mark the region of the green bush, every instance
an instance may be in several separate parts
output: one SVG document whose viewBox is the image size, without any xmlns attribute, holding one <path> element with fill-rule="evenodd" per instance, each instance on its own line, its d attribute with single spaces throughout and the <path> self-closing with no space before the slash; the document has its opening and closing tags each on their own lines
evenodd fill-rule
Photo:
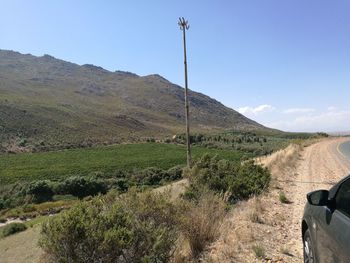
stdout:
<svg viewBox="0 0 350 263">
<path fill-rule="evenodd" d="M 11 223 L 3 227 L 2 232 L 2 236 L 5 237 L 19 232 L 23 231 L 27 229 L 26 225 L 22 223 Z"/>
<path fill-rule="evenodd" d="M 173 181 L 178 180 L 182 178 L 183 168 L 182 166 L 175 166 L 167 170 L 167 180 L 169 181 Z"/>
<path fill-rule="evenodd" d="M 49 181 L 45 180 L 41 181 L 38 181 L 30 183 L 27 188 L 26 194 L 29 195 L 32 202 L 37 203 L 48 201 L 51 201 L 54 194 L 54 193 L 51 186 Z"/>
<path fill-rule="evenodd" d="M 256 257 L 256 258 L 261 259 L 263 259 L 265 256 L 265 248 L 261 245 L 253 245 L 252 249 Z"/>
<path fill-rule="evenodd" d="M 4 209 L 5 207 L 5 202 L 1 197 L 0 199 L 0 210 Z"/>
<path fill-rule="evenodd" d="M 235 162 L 224 160 L 219 160 L 215 157 L 211 158 L 209 155 L 205 155 L 190 169 L 185 170 L 185 175 L 190 179 L 190 184 L 184 196 L 189 199 L 197 199 L 202 190 L 206 188 L 224 196 L 229 201 L 234 203 L 240 200 L 248 198 L 253 195 L 261 193 L 268 185 L 270 181 L 270 174 L 267 169 L 255 164 L 254 161 Z"/>
<path fill-rule="evenodd" d="M 130 186 L 130 181 L 128 179 L 124 178 L 119 178 L 112 180 L 111 187 L 112 188 L 117 190 L 121 192 L 124 192 L 128 190 Z"/>
<path fill-rule="evenodd" d="M 21 139 L 20 143 L 19 141 L 19 146 L 21 147 L 25 147 L 26 146 L 28 141 L 26 140 L 28 139 L 23 138 L 25 139 Z"/>
<path fill-rule="evenodd" d="M 101 179 L 94 177 L 73 176 L 68 178 L 59 184 L 57 189 L 58 193 L 59 194 L 63 194 L 65 195 L 70 194 L 79 198 L 82 198 L 91 195 L 96 195 L 100 193 L 105 194 L 107 191 L 107 186 L 105 182 Z"/>
<path fill-rule="evenodd" d="M 133 175 L 133 179 L 140 184 L 145 185 L 158 185 L 162 180 L 165 176 L 165 172 L 162 169 L 151 167 L 137 172 Z"/>
<path fill-rule="evenodd" d="M 123 262 L 167 262 L 171 256 L 177 236 L 175 229 L 176 209 L 165 196 L 151 193 L 139 194 L 133 191 L 117 197 L 113 194 L 109 194 L 103 197 L 96 197 L 89 202 L 83 202 L 69 210 L 43 223 L 41 232 L 40 245 L 47 254 L 52 262 Z"/>
<path fill-rule="evenodd" d="M 267 188 L 269 184 L 271 177 L 270 172 L 265 168 L 259 165 L 256 165 L 252 160 L 243 163 L 240 167 L 236 176 L 234 177 L 230 177 L 228 182 L 229 186 L 230 199 L 233 201 L 249 198 L 250 196 L 259 194 Z"/>
<path fill-rule="evenodd" d="M 279 194 L 279 198 L 280 202 L 286 204 L 290 203 L 289 199 L 286 197 L 285 193 L 281 191 Z"/>
<path fill-rule="evenodd" d="M 159 168 L 152 167 L 142 170 L 134 172 L 132 176 L 132 180 L 136 182 L 139 185 L 145 185 L 152 186 L 161 185 L 163 182 L 174 181 L 179 179 L 182 178 L 182 170 L 181 166 L 176 166 L 174 167 L 173 167 L 168 170 L 163 170 Z"/>
</svg>

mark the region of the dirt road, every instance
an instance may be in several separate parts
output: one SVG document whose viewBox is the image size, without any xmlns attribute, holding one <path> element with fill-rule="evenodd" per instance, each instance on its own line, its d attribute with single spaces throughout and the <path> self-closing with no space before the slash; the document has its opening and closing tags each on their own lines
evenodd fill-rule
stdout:
<svg viewBox="0 0 350 263">
<path fill-rule="evenodd" d="M 305 148 L 297 165 L 295 175 L 295 181 L 290 186 L 285 188 L 292 202 L 292 213 L 290 233 L 290 237 L 292 241 L 292 249 L 295 251 L 299 251 L 298 255 L 302 255 L 302 246 L 300 224 L 306 199 L 306 194 L 312 190 L 323 189 L 328 189 L 343 177 L 346 175 L 350 174 L 350 161 L 338 151 L 338 145 L 343 142 L 350 140 L 347 138 L 337 138 L 323 141 L 312 145 Z"/>
</svg>

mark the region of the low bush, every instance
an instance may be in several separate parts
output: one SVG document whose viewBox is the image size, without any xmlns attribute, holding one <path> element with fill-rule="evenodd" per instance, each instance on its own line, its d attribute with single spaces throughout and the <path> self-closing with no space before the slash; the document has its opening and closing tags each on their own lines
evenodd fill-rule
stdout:
<svg viewBox="0 0 350 263">
<path fill-rule="evenodd" d="M 229 187 L 230 199 L 234 201 L 240 200 L 248 198 L 253 195 L 257 195 L 263 192 L 268 186 L 271 178 L 271 174 L 267 169 L 255 164 L 254 161 L 247 161 L 240 165 L 237 175 L 229 178 Z"/>
<path fill-rule="evenodd" d="M 290 202 L 288 198 L 286 197 L 285 193 L 281 191 L 279 194 L 279 201 L 284 204 L 289 204 Z"/>
<path fill-rule="evenodd" d="M 82 198 L 91 195 L 96 195 L 100 193 L 105 194 L 107 191 L 107 186 L 105 182 L 101 179 L 94 177 L 73 176 L 68 178 L 59 184 L 57 188 L 57 192 L 60 194 L 66 195 L 70 194 L 79 198 Z"/>
<path fill-rule="evenodd" d="M 136 181 L 138 184 L 145 185 L 157 185 L 165 178 L 165 174 L 164 170 L 157 168 L 151 167 L 143 170 L 137 171 L 132 177 L 132 179 Z"/>
<path fill-rule="evenodd" d="M 269 171 L 261 166 L 254 163 L 254 161 L 236 162 L 224 160 L 220 160 L 215 157 L 211 158 L 209 155 L 205 155 L 190 169 L 185 170 L 185 176 L 189 178 L 190 184 L 185 194 L 185 197 L 196 199 L 201 192 L 201 189 L 206 188 L 224 196 L 229 201 L 233 203 L 243 199 L 249 198 L 250 196 L 260 194 L 269 184 L 271 178 Z"/>
<path fill-rule="evenodd" d="M 23 231 L 27 229 L 26 225 L 22 223 L 10 223 L 2 228 L 2 234 L 0 234 L 4 237 L 17 233 Z"/>
<path fill-rule="evenodd" d="M 133 181 L 137 184 L 139 185 L 143 185 L 154 186 L 160 185 L 165 182 L 174 181 L 179 179 L 182 178 L 182 167 L 180 166 L 175 166 L 175 167 L 168 169 L 170 170 L 165 170 L 157 168 L 152 167 L 144 169 L 145 170 L 136 171 L 132 174 L 131 179 Z"/>
<path fill-rule="evenodd" d="M 183 167 L 181 166 L 175 166 L 167 170 L 167 181 L 173 181 L 178 180 L 182 178 L 183 171 Z"/>
<path fill-rule="evenodd" d="M 30 183 L 27 187 L 27 189 L 26 194 L 30 196 L 31 202 L 35 203 L 39 203 L 47 201 L 51 201 L 54 194 L 52 187 L 50 184 L 50 181 L 44 180 L 42 181 L 38 181 Z"/>
<path fill-rule="evenodd" d="M 260 259 L 263 259 L 265 256 L 265 248 L 263 246 L 259 245 L 254 245 L 252 248 L 253 251 L 256 257 L 256 258 Z"/>
<path fill-rule="evenodd" d="M 40 245 L 48 255 L 51 262 L 158 262 L 167 262 L 171 256 L 177 236 L 175 228 L 177 215 L 176 209 L 165 196 L 151 193 L 141 194 L 132 191 L 118 197 L 112 193 L 102 197 L 96 197 L 89 202 L 83 202 L 69 210 L 43 223 L 41 234 Z"/>
</svg>

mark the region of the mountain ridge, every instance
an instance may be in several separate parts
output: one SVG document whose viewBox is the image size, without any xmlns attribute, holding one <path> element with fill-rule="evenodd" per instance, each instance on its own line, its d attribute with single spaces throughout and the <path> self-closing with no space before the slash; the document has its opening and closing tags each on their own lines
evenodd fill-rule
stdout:
<svg viewBox="0 0 350 263">
<path fill-rule="evenodd" d="M 49 55 L 38 56 L 0 49 L 0 128 L 1 134 L 0 141 L 3 145 L 11 141 L 26 140 L 33 143 L 46 144 L 84 143 L 88 142 L 105 143 L 111 143 L 137 139 L 143 137 L 171 136 L 184 131 L 184 89 L 157 74 L 141 76 L 131 72 L 117 70 L 113 72 L 92 64 L 80 65 L 55 58 Z M 247 131 L 258 130 L 273 131 L 260 124 L 223 105 L 218 101 L 204 94 L 189 90 L 191 129 L 195 132 L 208 132 L 218 130 L 224 130 Z"/>
</svg>

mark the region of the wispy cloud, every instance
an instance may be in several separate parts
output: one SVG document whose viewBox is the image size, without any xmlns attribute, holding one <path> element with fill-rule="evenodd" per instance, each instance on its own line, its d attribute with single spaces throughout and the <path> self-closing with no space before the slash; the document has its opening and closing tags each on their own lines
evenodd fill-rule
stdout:
<svg viewBox="0 0 350 263">
<path fill-rule="evenodd" d="M 248 117 L 266 126 L 287 131 L 305 131 L 309 132 L 324 131 L 328 132 L 333 131 L 350 131 L 350 109 L 343 109 L 332 106 L 326 107 L 323 109 L 316 109 L 309 107 L 293 107 L 282 110 L 278 110 L 275 106 L 264 104 L 254 107 L 248 106 L 239 108 L 238 111 Z"/>
<path fill-rule="evenodd" d="M 260 105 L 256 107 L 250 107 L 248 106 L 239 108 L 238 111 L 239 112 L 242 114 L 247 115 L 258 115 L 260 114 L 274 111 L 276 108 L 271 105 L 265 104 L 264 105 Z"/>
<path fill-rule="evenodd" d="M 283 111 L 282 112 L 282 113 L 287 114 L 301 114 L 315 112 L 315 109 L 311 108 L 291 108 L 287 109 Z"/>
<path fill-rule="evenodd" d="M 341 131 L 350 130 L 350 110 L 341 110 L 334 107 L 328 107 L 327 109 L 321 112 L 314 112 L 314 111 L 309 114 L 305 114 L 297 116 L 293 118 L 280 120 L 275 122 L 269 122 L 270 126 L 284 130 L 293 131 Z"/>
<path fill-rule="evenodd" d="M 337 108 L 333 106 L 329 106 L 327 109 L 329 110 L 327 111 L 336 111 L 337 109 Z"/>
</svg>

